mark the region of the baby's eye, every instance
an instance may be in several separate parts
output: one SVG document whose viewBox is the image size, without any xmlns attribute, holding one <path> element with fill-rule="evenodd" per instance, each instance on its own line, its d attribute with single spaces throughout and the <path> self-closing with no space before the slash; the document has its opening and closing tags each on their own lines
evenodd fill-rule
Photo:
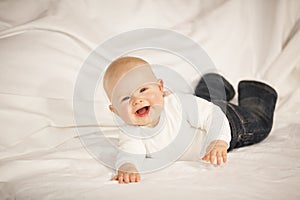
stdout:
<svg viewBox="0 0 300 200">
<path fill-rule="evenodd" d="M 140 93 L 141 93 L 147 90 L 147 88 L 142 88 L 141 90 L 140 88 Z"/>
<path fill-rule="evenodd" d="M 124 97 L 122 100 L 122 102 L 125 101 L 129 100 L 131 98 L 127 96 L 128 97 Z"/>
</svg>

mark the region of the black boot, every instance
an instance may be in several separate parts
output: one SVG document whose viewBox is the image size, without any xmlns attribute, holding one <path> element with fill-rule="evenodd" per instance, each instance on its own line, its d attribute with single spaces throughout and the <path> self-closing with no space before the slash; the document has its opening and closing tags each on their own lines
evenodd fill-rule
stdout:
<svg viewBox="0 0 300 200">
<path fill-rule="evenodd" d="M 277 93 L 273 88 L 266 84 L 261 82 L 253 81 L 241 81 L 238 86 L 238 101 L 239 105 L 235 109 L 236 114 L 240 119 L 242 126 L 243 131 L 237 132 L 237 138 L 232 139 L 237 141 L 233 148 L 236 148 L 249 145 L 260 142 L 268 136 L 272 128 L 273 124 L 273 119 L 275 107 L 277 99 Z"/>
<path fill-rule="evenodd" d="M 221 75 L 213 73 L 210 73 L 203 75 L 195 89 L 195 95 L 199 97 L 203 98 L 209 101 L 213 102 L 217 100 L 229 101 L 234 97 L 235 93 L 234 89 L 230 83 L 224 78 Z"/>
</svg>

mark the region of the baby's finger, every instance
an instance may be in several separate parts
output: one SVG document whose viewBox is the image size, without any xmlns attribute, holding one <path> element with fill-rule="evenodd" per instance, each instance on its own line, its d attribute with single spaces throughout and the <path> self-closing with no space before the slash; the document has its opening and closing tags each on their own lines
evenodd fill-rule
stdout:
<svg viewBox="0 0 300 200">
<path fill-rule="evenodd" d="M 115 175 L 111 180 L 113 181 L 118 180 L 118 175 Z"/>
<path fill-rule="evenodd" d="M 217 165 L 220 166 L 221 165 L 221 161 L 222 157 L 220 152 L 217 152 Z"/>
<path fill-rule="evenodd" d="M 139 174 L 136 174 L 136 182 L 139 182 L 140 180 L 141 179 Z"/>
<path fill-rule="evenodd" d="M 227 161 L 227 152 L 225 150 L 223 153 L 222 151 L 223 162 L 226 163 Z"/>
<path fill-rule="evenodd" d="M 125 183 L 129 183 L 129 175 L 130 174 L 126 173 L 124 175 L 124 181 Z"/>
<path fill-rule="evenodd" d="M 208 162 L 209 160 L 209 155 L 208 154 L 206 155 L 201 159 Z"/>
<path fill-rule="evenodd" d="M 130 180 L 130 182 L 136 182 L 136 177 L 134 173 L 130 174 L 129 178 Z"/>
<path fill-rule="evenodd" d="M 118 178 L 119 183 L 122 184 L 124 183 L 123 174 L 121 175 L 119 175 Z"/>
<path fill-rule="evenodd" d="M 214 161 L 216 156 L 215 155 L 211 155 L 213 156 L 210 156 L 210 163 L 213 164 L 214 164 Z"/>
<path fill-rule="evenodd" d="M 213 164 L 214 164 L 214 161 L 216 157 L 216 152 L 214 151 L 212 151 L 210 155 L 210 163 Z"/>
</svg>

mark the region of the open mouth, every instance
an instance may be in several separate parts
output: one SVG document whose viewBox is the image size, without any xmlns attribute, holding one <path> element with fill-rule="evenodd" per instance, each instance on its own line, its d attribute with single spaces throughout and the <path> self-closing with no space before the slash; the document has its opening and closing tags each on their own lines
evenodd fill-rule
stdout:
<svg viewBox="0 0 300 200">
<path fill-rule="evenodd" d="M 150 106 L 147 106 L 143 107 L 139 109 L 135 112 L 136 115 L 140 117 L 146 116 L 149 112 L 150 110 Z"/>
</svg>

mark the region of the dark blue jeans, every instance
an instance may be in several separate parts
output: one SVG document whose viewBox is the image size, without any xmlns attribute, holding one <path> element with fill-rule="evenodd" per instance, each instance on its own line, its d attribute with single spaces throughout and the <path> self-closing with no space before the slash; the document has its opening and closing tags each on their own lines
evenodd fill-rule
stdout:
<svg viewBox="0 0 300 200">
<path fill-rule="evenodd" d="M 269 134 L 272 128 L 274 111 L 277 99 L 277 93 L 272 87 L 264 83 L 256 81 L 241 81 L 238 85 L 238 105 L 229 102 L 235 96 L 235 92 L 232 86 L 225 78 L 218 74 L 212 73 L 204 75 L 200 80 L 195 90 L 195 95 L 205 99 L 219 106 L 223 111 L 228 119 L 230 125 L 232 138 L 230 144 L 229 151 L 233 149 L 257 143 L 265 139 Z"/>
</svg>

